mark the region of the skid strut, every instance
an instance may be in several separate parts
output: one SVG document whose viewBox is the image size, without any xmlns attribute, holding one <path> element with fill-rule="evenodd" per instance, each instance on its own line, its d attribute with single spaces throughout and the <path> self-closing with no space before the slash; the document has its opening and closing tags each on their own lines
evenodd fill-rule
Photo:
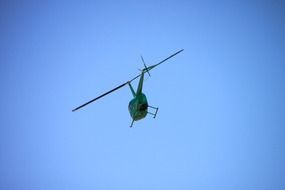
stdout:
<svg viewBox="0 0 285 190">
<path fill-rule="evenodd" d="M 134 120 L 132 120 L 132 124 L 131 122 L 130 128 L 133 126 Z"/>
<path fill-rule="evenodd" d="M 148 106 L 148 107 L 153 109 L 154 110 L 155 110 L 154 114 L 153 112 L 148 112 L 148 114 L 153 115 L 153 118 L 155 118 L 157 114 L 159 108 L 154 107 L 152 106 Z"/>
</svg>

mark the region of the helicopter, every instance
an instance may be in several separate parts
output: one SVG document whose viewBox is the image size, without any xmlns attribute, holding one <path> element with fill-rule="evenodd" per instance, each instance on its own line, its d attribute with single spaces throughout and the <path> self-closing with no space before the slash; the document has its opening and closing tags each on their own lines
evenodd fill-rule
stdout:
<svg viewBox="0 0 285 190">
<path fill-rule="evenodd" d="M 133 96 L 133 98 L 129 103 L 128 108 L 132 121 L 130 127 L 132 127 L 134 122 L 142 119 L 146 117 L 147 113 L 148 114 L 152 115 L 154 119 L 155 118 L 157 114 L 159 108 L 157 107 L 150 106 L 148 103 L 146 95 L 142 92 L 144 79 L 144 73 L 148 73 L 149 77 L 151 76 L 149 71 L 171 58 L 185 50 L 183 48 L 175 53 L 164 59 L 158 63 L 151 66 L 147 67 L 144 60 L 142 56 L 141 55 L 141 59 L 144 65 L 144 68 L 142 69 L 140 74 L 130 80 L 101 95 L 79 106 L 72 110 L 72 112 L 74 112 L 91 103 L 127 85 L 129 85 L 129 87 Z M 138 85 L 137 90 L 135 91 L 131 84 L 131 82 L 138 78 L 140 77 Z M 152 108 L 151 112 L 148 108 Z"/>
</svg>

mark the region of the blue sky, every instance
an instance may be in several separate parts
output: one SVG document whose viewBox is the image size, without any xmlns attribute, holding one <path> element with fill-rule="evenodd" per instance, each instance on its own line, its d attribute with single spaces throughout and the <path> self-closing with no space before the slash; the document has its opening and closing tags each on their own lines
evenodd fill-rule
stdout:
<svg viewBox="0 0 285 190">
<path fill-rule="evenodd" d="M 281 1 L 101 1 L 45 2 L 3 1 L 0 5 L 0 84 L 1 88 L 0 109 L 0 189 L 22 190 L 67 189 L 201 189 L 244 189 L 285 189 L 284 168 L 285 153 L 284 148 L 285 65 L 285 4 Z M 148 98 L 149 104 L 160 108 L 156 120 L 150 117 L 135 123 L 133 128 L 129 128 L 131 121 L 127 108 L 128 103 L 132 96 L 130 90 L 126 87 L 75 113 L 70 112 L 73 108 L 107 91 L 137 75 L 142 65 L 139 55 L 143 55 L 148 66 L 154 64 L 182 48 L 186 50 L 150 72 L 152 76 L 144 81 L 144 91 Z"/>
</svg>

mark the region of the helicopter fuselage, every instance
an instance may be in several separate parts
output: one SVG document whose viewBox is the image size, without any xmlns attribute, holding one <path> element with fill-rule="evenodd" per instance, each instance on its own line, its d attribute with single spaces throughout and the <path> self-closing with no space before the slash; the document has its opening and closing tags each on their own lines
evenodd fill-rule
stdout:
<svg viewBox="0 0 285 190">
<path fill-rule="evenodd" d="M 133 96 L 133 99 L 129 102 L 129 106 L 128 107 L 130 115 L 132 118 L 132 122 L 130 127 L 132 127 L 134 121 L 136 121 L 145 118 L 147 114 L 151 114 L 155 119 L 158 110 L 159 109 L 148 105 L 147 99 L 145 94 L 142 91 L 143 87 L 144 73 L 149 71 L 148 70 L 146 67 L 145 69 L 143 69 L 141 74 L 138 86 L 137 91 L 135 92 L 130 82 L 128 82 L 129 86 Z M 149 112 L 148 109 L 149 108 L 155 109 L 155 113 Z"/>
<path fill-rule="evenodd" d="M 145 118 L 148 112 L 148 104 L 147 99 L 145 95 L 146 94 L 141 93 L 137 95 L 129 102 L 128 108 L 130 115 L 134 121 L 136 121 Z"/>
</svg>

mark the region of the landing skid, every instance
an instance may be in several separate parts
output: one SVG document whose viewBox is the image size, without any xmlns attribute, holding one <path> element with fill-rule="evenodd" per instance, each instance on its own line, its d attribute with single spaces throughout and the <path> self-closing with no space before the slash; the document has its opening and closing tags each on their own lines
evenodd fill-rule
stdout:
<svg viewBox="0 0 285 190">
<path fill-rule="evenodd" d="M 150 106 L 147 107 L 154 109 L 152 110 L 156 110 L 155 111 L 154 113 L 150 112 L 147 113 L 154 116 L 152 117 L 155 118 L 157 114 L 159 108 L 154 107 Z"/>
</svg>

